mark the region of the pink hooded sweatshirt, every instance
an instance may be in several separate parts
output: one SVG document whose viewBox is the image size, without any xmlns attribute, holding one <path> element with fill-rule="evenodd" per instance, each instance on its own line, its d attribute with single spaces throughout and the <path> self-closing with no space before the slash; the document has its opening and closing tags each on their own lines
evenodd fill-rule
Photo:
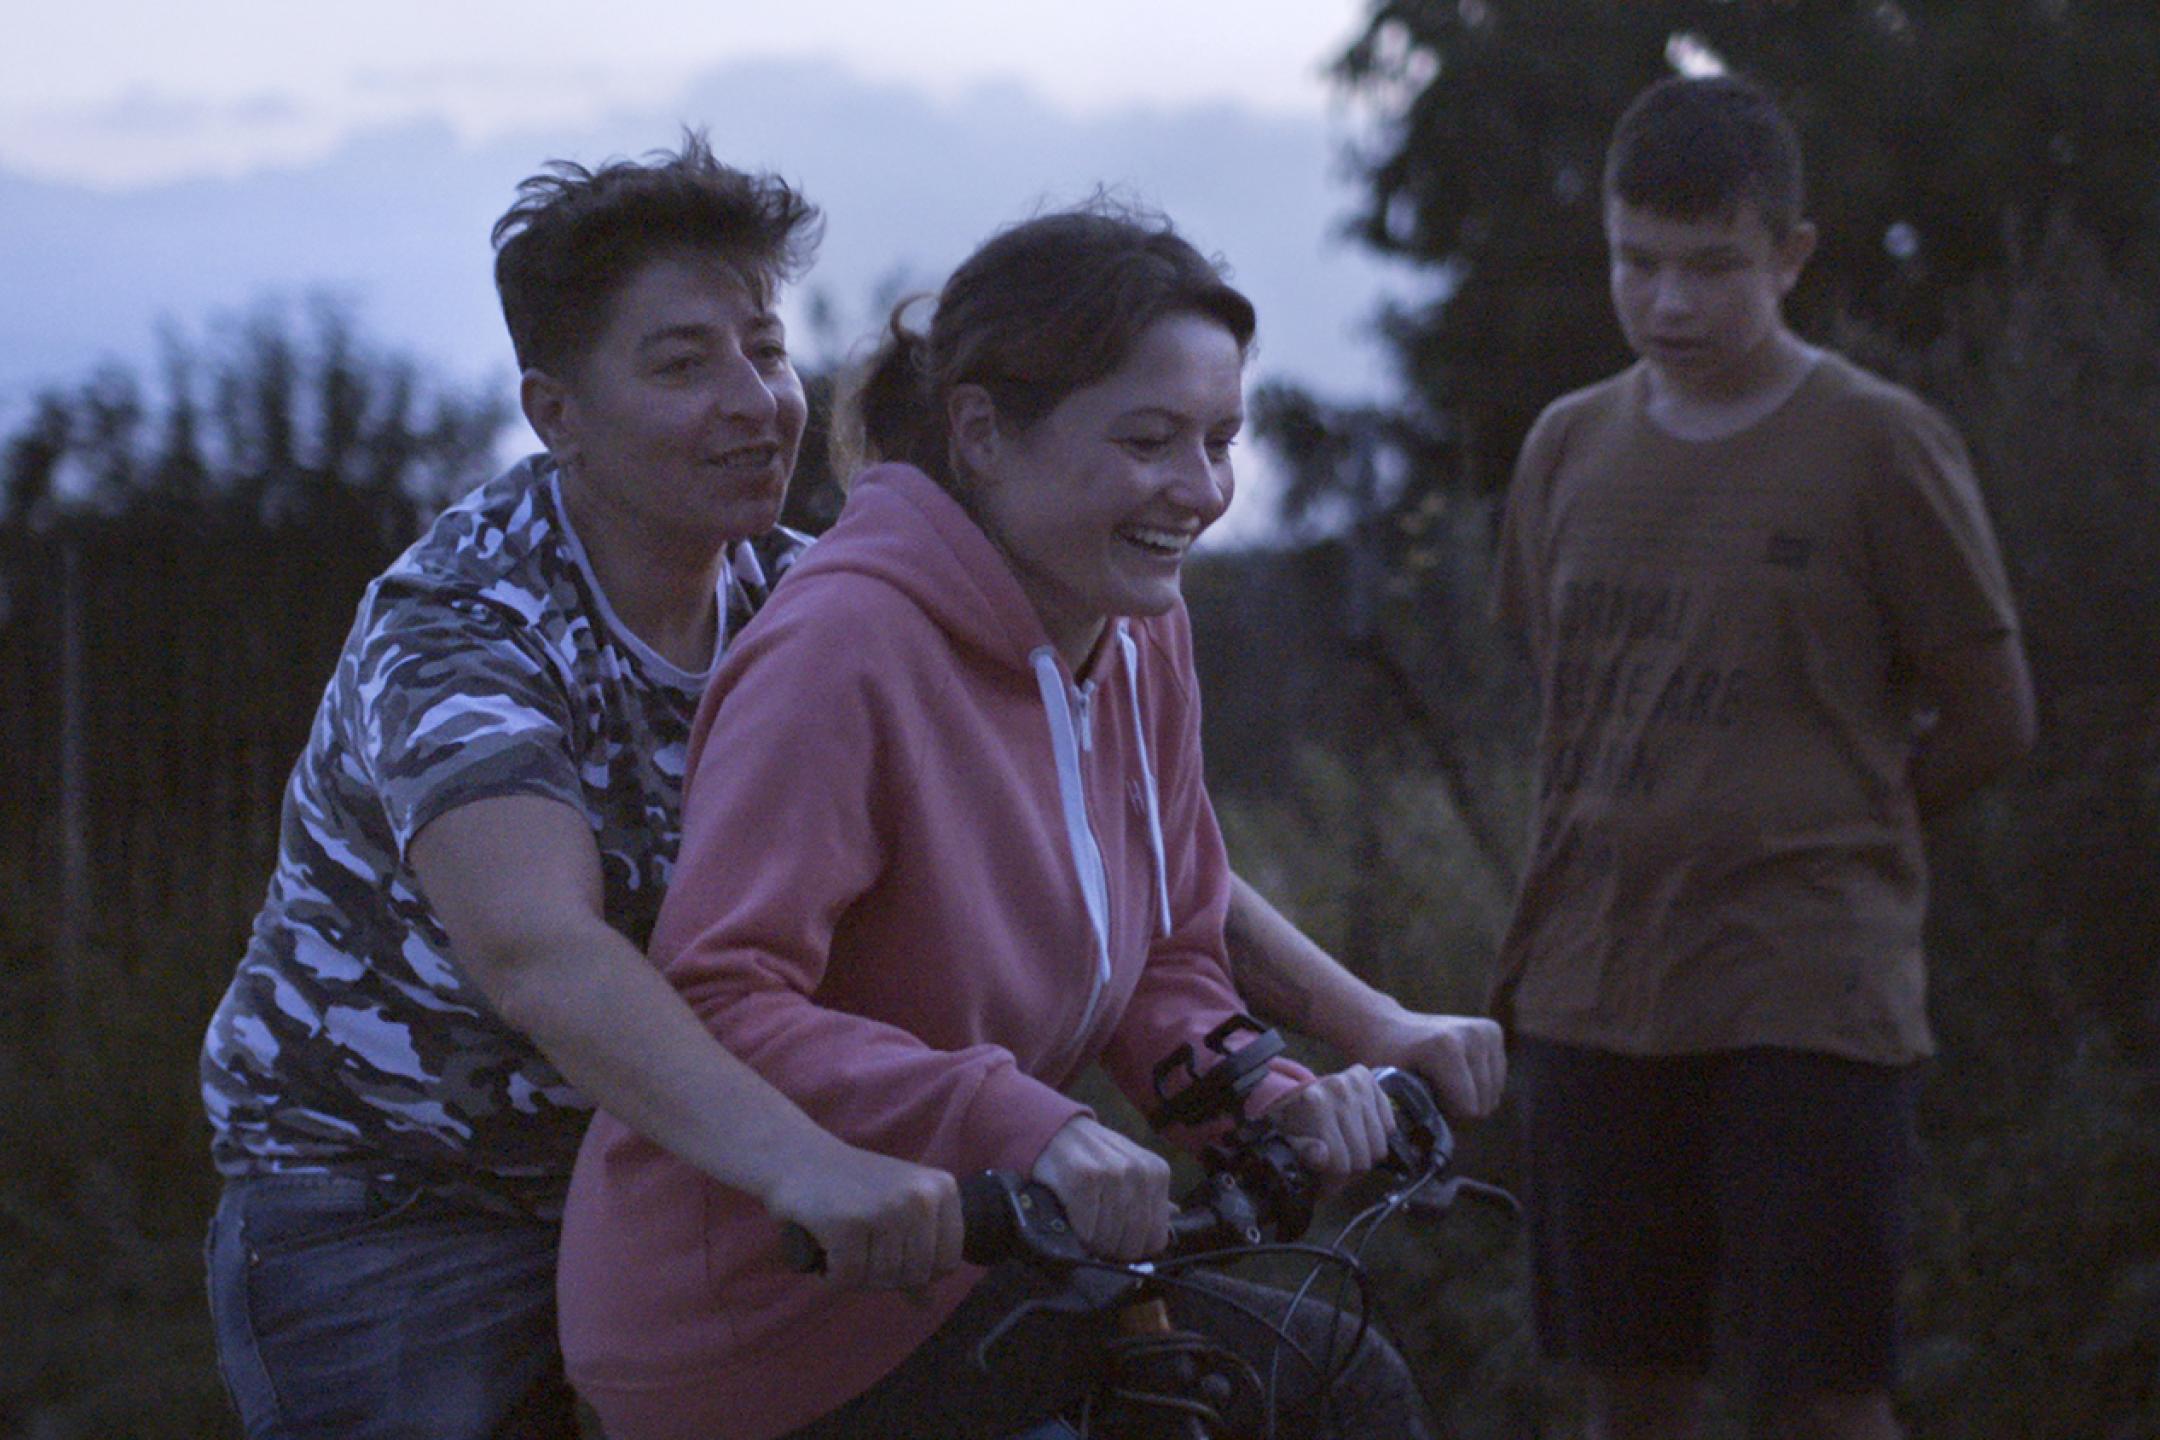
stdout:
<svg viewBox="0 0 2160 1440">
<path fill-rule="evenodd" d="M 860 477 L 838 525 L 809 552 L 730 651 L 692 728 L 681 853 L 652 941 L 653 957 L 713 1032 L 832 1132 L 857 1145 L 966 1175 L 990 1167 L 1027 1173 L 1054 1132 L 1087 1109 L 1060 1092 L 1094 1059 L 1145 1108 L 1155 1062 L 1243 1008 L 1229 980 L 1221 936 L 1231 875 L 1202 777 L 1199 708 L 1186 612 L 1112 623 L 1082 676 L 1068 671 L 1002 556 L 957 503 L 918 470 L 884 465 Z M 749 1197 L 711 1181 L 602 1113 L 590 1129 L 572 1182 L 559 1270 L 562 1337 L 570 1376 L 617 1439 L 765 1440 L 809 1422 L 871 1386 L 935 1331 L 981 1276 L 970 1267 L 931 1286 L 928 1305 L 886 1292 L 847 1292 L 780 1267 L 775 1222 Z M 1266 1109 L 1310 1076 L 1281 1062 L 1253 1100 Z"/>
</svg>

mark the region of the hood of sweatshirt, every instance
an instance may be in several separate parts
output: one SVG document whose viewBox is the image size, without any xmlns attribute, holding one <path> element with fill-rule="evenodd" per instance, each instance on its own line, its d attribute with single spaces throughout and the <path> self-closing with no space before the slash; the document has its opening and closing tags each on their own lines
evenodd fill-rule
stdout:
<svg viewBox="0 0 2160 1440">
<path fill-rule="evenodd" d="M 960 647 L 1002 668 L 1026 673 L 1041 697 L 1046 734 L 1056 762 L 1069 856 L 1093 925 L 1097 964 L 1093 990 L 1072 1045 L 1082 1047 L 1093 1028 L 1098 1000 L 1111 975 L 1107 877 L 1085 804 L 1081 755 L 1092 747 L 1094 697 L 1114 666 L 1124 669 L 1124 691 L 1132 713 L 1158 901 L 1158 934 L 1172 931 L 1159 788 L 1140 713 L 1138 655 L 1122 620 L 1112 619 L 1088 665 L 1077 678 L 1069 671 L 1005 557 L 953 496 L 912 465 L 875 466 L 856 479 L 841 518 L 796 568 L 801 575 L 844 572 L 874 577 L 905 593 Z"/>
<path fill-rule="evenodd" d="M 1030 670 L 1032 653 L 1049 644 L 1047 633 L 1006 559 L 959 502 L 921 471 L 907 465 L 885 464 L 865 471 L 854 483 L 841 517 L 798 566 L 803 574 L 843 571 L 873 576 L 902 591 L 962 647 L 1013 669 Z"/>
</svg>

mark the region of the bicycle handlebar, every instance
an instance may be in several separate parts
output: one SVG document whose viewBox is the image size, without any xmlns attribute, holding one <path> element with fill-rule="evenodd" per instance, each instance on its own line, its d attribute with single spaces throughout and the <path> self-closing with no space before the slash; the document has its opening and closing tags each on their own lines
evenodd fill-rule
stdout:
<svg viewBox="0 0 2160 1440">
<path fill-rule="evenodd" d="M 1080 1431 L 1092 1434 L 1091 1418 L 1138 1424 L 1141 1432 L 1198 1436 L 1231 1433 L 1231 1416 L 1265 1417 L 1266 1433 L 1275 1434 L 1276 1366 L 1286 1354 L 1311 1373 L 1327 1417 L 1342 1366 L 1362 1345 L 1371 1303 L 1360 1255 L 1380 1223 L 1406 1208 L 1443 1212 L 1465 1193 L 1517 1208 L 1504 1190 L 1445 1173 L 1453 1159 L 1453 1136 L 1426 1082 L 1412 1073 L 1384 1067 L 1375 1076 L 1393 1111 L 1394 1124 L 1375 1172 L 1388 1176 L 1387 1192 L 1346 1223 L 1328 1246 L 1294 1245 L 1311 1221 L 1320 1183 L 1298 1160 L 1290 1137 L 1265 1117 L 1246 1117 L 1243 1104 L 1272 1050 L 1262 1041 L 1232 1049 L 1233 1031 L 1258 1027 L 1242 1017 L 1206 1038 L 1220 1058 L 1201 1073 L 1187 1047 L 1157 1068 L 1158 1118 L 1176 1123 L 1231 1122 L 1202 1153 L 1206 1177 L 1179 1199 L 1164 1253 L 1145 1263 L 1119 1263 L 1089 1253 L 1050 1186 L 1011 1172 L 985 1171 L 960 1180 L 965 1259 L 983 1267 L 1020 1260 L 1048 1276 L 1054 1288 L 1021 1301 L 974 1344 L 974 1364 L 988 1373 L 992 1354 L 1031 1314 L 1116 1314 L 1116 1335 L 1101 1344 L 1102 1372 L 1076 1411 Z M 1171 1317 L 1169 1297 L 1193 1283 L 1182 1270 L 1228 1265 L 1255 1255 L 1294 1253 L 1310 1258 L 1313 1271 L 1291 1299 L 1297 1305 L 1328 1268 L 1358 1292 L 1355 1310 L 1343 1311 L 1338 1287 L 1336 1324 L 1353 1323 L 1347 1340 L 1332 1327 L 1317 1348 L 1254 1311 L 1251 1318 L 1274 1332 L 1280 1348 L 1265 1375 L 1237 1351 L 1204 1334 L 1180 1331 Z M 823 1270 L 824 1255 L 808 1232 L 789 1224 L 783 1243 L 789 1265 L 800 1271 Z M 1190 1076 L 1188 1087 L 1173 1090 L 1164 1080 Z"/>
<path fill-rule="evenodd" d="M 1062 1270 L 1105 1264 L 1087 1250 L 1071 1226 L 1058 1195 L 1046 1184 L 1008 1171 L 986 1170 L 959 1180 L 964 1226 L 963 1255 L 969 1263 L 987 1267 L 1015 1258 Z M 1261 1244 L 1267 1223 L 1258 1206 L 1235 1179 L 1219 1173 L 1209 1177 L 1187 1195 L 1170 1217 L 1170 1246 L 1160 1258 L 1174 1258 L 1232 1246 Z M 782 1228 L 782 1263 L 799 1274 L 823 1273 L 826 1265 L 823 1248 L 805 1227 L 789 1221 Z"/>
<path fill-rule="evenodd" d="M 1281 1133 L 1262 1119 L 1239 1128 L 1230 1145 L 1211 1147 L 1210 1174 L 1182 1197 L 1170 1220 L 1170 1246 L 1159 1259 L 1176 1259 L 1208 1251 L 1298 1239 L 1308 1225 L 1318 1184 L 1297 1160 Z M 987 1266 L 1015 1258 L 1062 1271 L 1106 1264 L 1086 1250 L 1071 1227 L 1058 1196 L 1046 1184 L 1009 1172 L 990 1170 L 960 1180 L 965 1235 L 963 1255 L 970 1263 Z M 1379 1168 L 1406 1183 L 1444 1170 L 1452 1158 L 1453 1136 L 1425 1080 L 1413 1073 L 1386 1066 L 1375 1074 L 1395 1113 L 1396 1124 Z M 791 1221 L 782 1228 L 783 1262 L 798 1273 L 819 1273 L 826 1267 L 823 1249 L 808 1231 Z"/>
</svg>

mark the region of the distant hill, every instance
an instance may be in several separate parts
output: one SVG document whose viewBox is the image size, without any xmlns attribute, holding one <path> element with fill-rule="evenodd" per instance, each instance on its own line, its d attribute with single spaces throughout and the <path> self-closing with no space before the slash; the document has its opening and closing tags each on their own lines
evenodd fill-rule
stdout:
<svg viewBox="0 0 2160 1440">
<path fill-rule="evenodd" d="M 1262 310 L 1261 376 L 1292 375 L 1331 395 L 1373 395 L 1384 385 L 1378 348 L 1359 336 L 1387 281 L 1381 265 L 1331 238 L 1347 205 L 1334 144 L 1322 122 L 1213 108 L 1073 118 L 1016 89 L 985 89 L 948 104 L 816 63 L 739 65 L 710 73 L 676 99 L 613 115 L 594 125 L 462 144 L 446 126 L 423 124 L 365 133 L 314 166 L 108 194 L 0 174 L 0 424 L 12 420 L 40 383 L 75 381 L 102 355 L 146 359 L 161 317 L 198 336 L 211 315 L 238 312 L 261 297 L 329 290 L 355 302 L 364 331 L 470 381 L 510 373 L 508 349 L 493 301 L 487 231 L 521 178 L 557 154 L 589 161 L 671 143 L 681 122 L 705 125 L 724 158 L 780 169 L 826 207 L 830 220 L 822 259 L 800 298 L 823 291 L 839 321 L 826 336 L 800 335 L 799 345 L 843 344 L 875 322 L 869 297 L 897 280 L 930 284 L 993 226 L 1109 182 L 1163 206 L 1203 247 L 1223 251 Z"/>
</svg>

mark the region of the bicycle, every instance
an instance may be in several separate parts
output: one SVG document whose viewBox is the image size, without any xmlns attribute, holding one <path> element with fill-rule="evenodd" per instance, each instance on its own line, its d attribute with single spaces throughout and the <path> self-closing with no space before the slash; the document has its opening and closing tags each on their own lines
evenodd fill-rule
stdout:
<svg viewBox="0 0 2160 1440">
<path fill-rule="evenodd" d="M 1152 1260 L 1132 1263 L 1105 1261 L 1085 1251 L 1048 1186 L 1008 1172 L 988 1171 L 961 1180 L 966 1260 L 986 1267 L 1014 1261 L 1032 1267 L 1059 1287 L 1050 1296 L 1018 1305 L 977 1344 L 973 1361 L 986 1372 L 1014 1327 L 1042 1312 L 1114 1316 L 1117 1335 L 1103 1346 L 1096 1383 L 1075 1409 L 1012 1440 L 1226 1440 L 1237 1435 L 1275 1436 L 1282 1364 L 1305 1366 L 1322 1398 L 1324 1424 L 1340 1367 L 1356 1354 L 1370 1320 L 1370 1294 L 1360 1258 L 1378 1227 L 1405 1210 L 1444 1214 L 1465 1194 L 1517 1211 L 1513 1197 L 1498 1187 L 1446 1173 L 1453 1159 L 1453 1135 L 1422 1077 L 1390 1067 L 1376 1073 L 1397 1117 L 1382 1166 L 1386 1191 L 1347 1222 L 1327 1247 L 1299 1243 L 1312 1220 L 1320 1188 L 1282 1132 L 1265 1118 L 1244 1115 L 1244 1101 L 1284 1044 L 1278 1033 L 1236 1016 L 1203 1041 L 1215 1059 L 1203 1070 L 1190 1046 L 1181 1047 L 1155 1070 L 1154 1125 L 1228 1123 L 1229 1131 L 1202 1150 L 1203 1179 L 1181 1197 L 1170 1224 L 1170 1249 Z M 1167 1303 L 1192 1269 L 1217 1270 L 1269 1254 L 1310 1260 L 1313 1268 L 1292 1295 L 1293 1310 L 1331 1269 L 1338 1277 L 1335 1299 L 1356 1290 L 1355 1323 L 1344 1345 L 1333 1331 L 1316 1354 L 1266 1317 L 1250 1317 L 1275 1332 L 1279 1348 L 1265 1375 L 1229 1347 L 1172 1324 Z M 786 1242 L 795 1269 L 814 1270 L 821 1258 L 807 1233 L 792 1229 Z"/>
</svg>

